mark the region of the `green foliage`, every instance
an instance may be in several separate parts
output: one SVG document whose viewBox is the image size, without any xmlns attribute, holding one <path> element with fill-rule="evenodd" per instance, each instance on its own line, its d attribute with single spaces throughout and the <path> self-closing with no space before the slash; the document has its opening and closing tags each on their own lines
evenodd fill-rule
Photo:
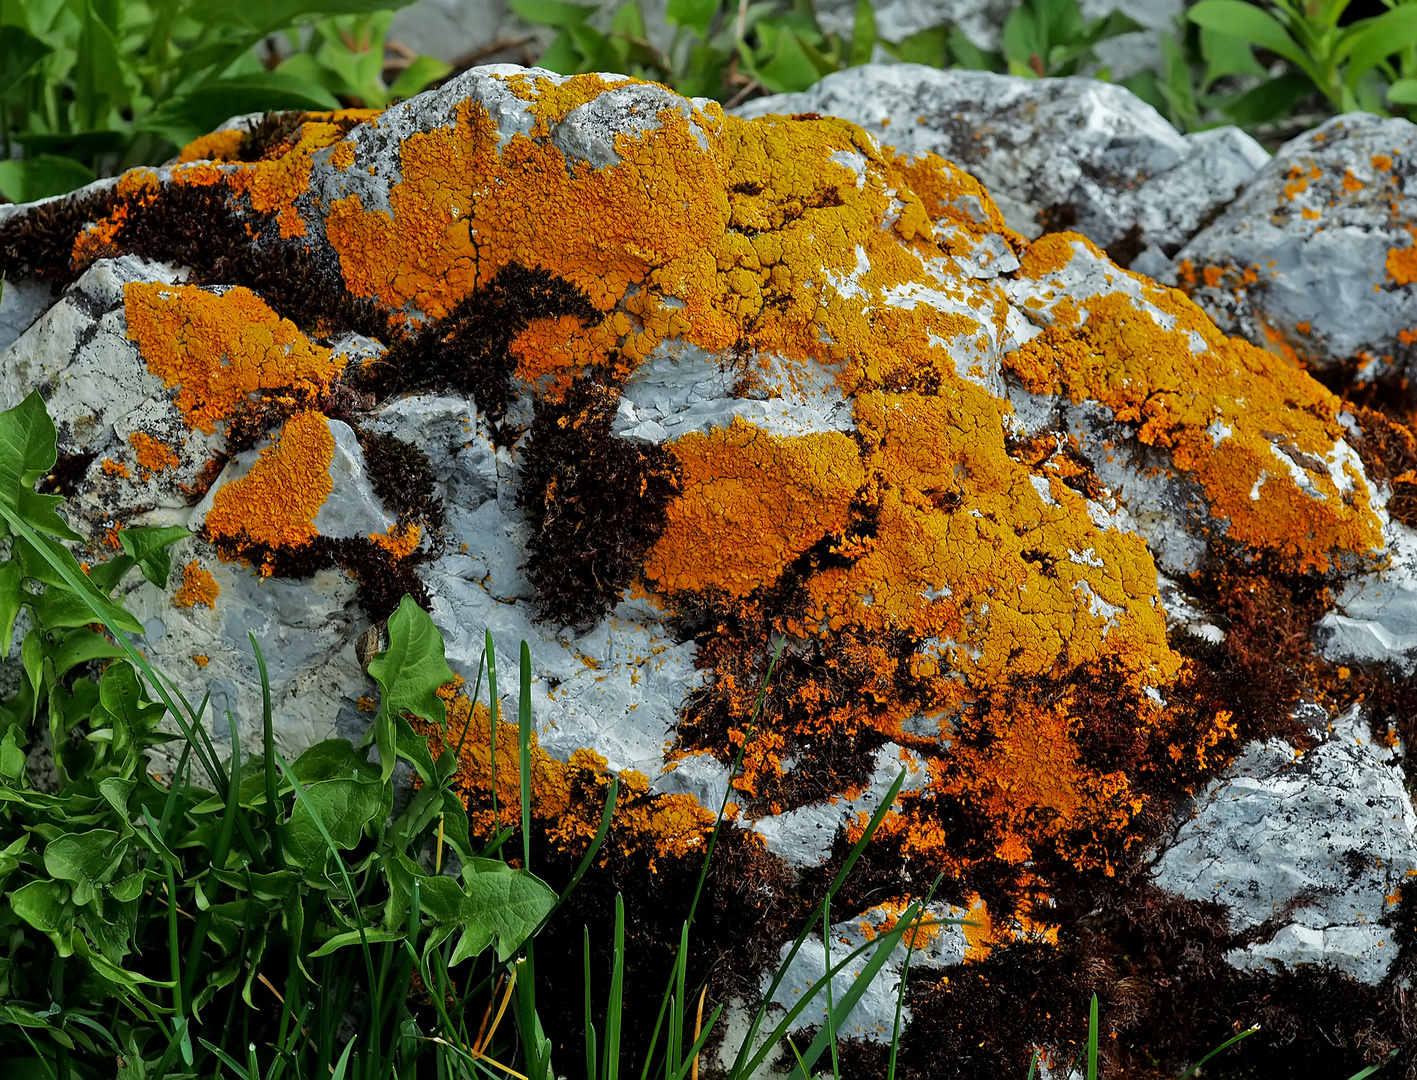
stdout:
<svg viewBox="0 0 1417 1080">
<path fill-rule="evenodd" d="M 461 1007 L 451 1016 L 441 996 L 433 1021 L 415 1018 L 408 996 L 415 974 L 425 987 L 450 987 L 454 967 L 466 981 L 511 960 L 548 915 L 558 897 L 530 872 L 476 854 L 459 801 L 447 791 L 451 753 L 435 761 L 398 720 L 405 711 L 442 720 L 436 686 L 451 679 L 440 636 L 426 613 L 407 600 L 389 624 L 390 647 L 375 665 L 397 743 L 381 765 L 343 739 L 321 742 L 287 765 L 272 747 L 268 687 L 262 678 L 267 753 L 243 758 L 236 721 L 228 712 L 229 752 L 223 761 L 209 735 L 204 709 L 177 698 L 126 637 L 143 629 L 110 595 L 134 571 L 163 586 L 170 571 L 169 548 L 189 534 L 177 528 L 131 528 L 120 534 L 123 552 L 85 572 L 61 541 L 75 536 L 56 511 L 57 500 L 32 488 L 56 463 L 55 431 L 37 394 L 0 416 L 0 516 L 5 530 L 0 567 L 0 622 L 7 647 L 19 611 L 28 613 L 19 690 L 0 704 L 0 924 L 0 1057 L 16 1069 L 46 1076 L 109 1076 L 117 1055 L 127 1076 L 211 1076 L 239 1045 L 253 1047 L 237 1065 L 245 1075 L 384 1077 L 413 1074 L 420 1059 L 452 1058 L 452 1076 L 475 1071 L 448 1048 L 473 1045 Z M 390 774 L 395 756 L 408 757 L 423 787 L 397 816 Z M 361 1001 L 373 1001 L 371 1019 L 341 1051 L 333 1035 L 344 1014 Z M 148 752 L 164 750 L 179 762 L 166 783 L 148 772 Z M 47 750 L 54 767 L 39 787 L 26 758 Z M 192 757 L 201 760 L 208 785 L 192 779 Z M 461 863 L 456 877 L 440 871 L 452 857 Z"/>
<path fill-rule="evenodd" d="M 332 109 L 344 104 L 381 108 L 394 98 L 410 96 L 449 72 L 448 66 L 425 56 L 406 61 L 392 84 L 386 83 L 385 35 L 394 10 L 411 0 L 268 0 L 212 3 L 199 0 L 0 0 L 0 195 L 20 202 L 68 191 L 105 174 L 136 164 L 161 162 L 178 146 L 245 112 L 282 109 Z M 257 47 L 274 34 L 283 34 L 294 53 L 269 71 Z M 313 27 L 304 39 L 297 29 L 303 26 Z"/>
</svg>

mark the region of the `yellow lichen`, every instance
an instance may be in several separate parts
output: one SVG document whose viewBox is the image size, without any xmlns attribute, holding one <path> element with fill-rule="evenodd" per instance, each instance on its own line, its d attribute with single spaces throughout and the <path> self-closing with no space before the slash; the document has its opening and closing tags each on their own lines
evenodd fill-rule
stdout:
<svg viewBox="0 0 1417 1080">
<path fill-rule="evenodd" d="M 201 160 L 222 161 L 235 161 L 246 135 L 244 131 L 234 128 L 208 134 L 195 139 L 180 150 L 177 159 L 177 164 L 185 164 Z"/>
<path fill-rule="evenodd" d="M 329 472 L 335 444 L 325 415 L 307 410 L 288 419 L 276 442 L 262 449 L 248 472 L 218 489 L 205 522 L 205 531 L 213 537 L 273 547 L 305 545 L 318 534 L 313 521 L 334 485 Z"/>
<path fill-rule="evenodd" d="M 150 472 L 161 472 L 175 467 L 180 463 L 180 459 L 167 444 L 142 432 L 134 432 L 128 439 L 135 452 L 138 464 L 144 469 Z"/>
<path fill-rule="evenodd" d="M 177 404 L 191 427 L 210 433 L 242 403 L 265 388 L 289 388 L 311 394 L 325 390 L 344 365 L 328 348 L 314 344 L 287 319 L 281 318 L 262 300 L 245 287 L 234 287 L 220 293 L 190 286 L 138 282 L 125 285 L 125 314 L 129 339 L 136 341 L 149 370 L 168 386 L 179 386 Z"/>
<path fill-rule="evenodd" d="M 190 608 L 198 603 L 214 609 L 216 599 L 220 592 L 220 588 L 211 572 L 201 567 L 198 561 L 193 560 L 184 568 L 182 585 L 174 596 L 173 602 L 177 607 Z M 196 662 L 205 667 L 205 656 Z"/>
</svg>

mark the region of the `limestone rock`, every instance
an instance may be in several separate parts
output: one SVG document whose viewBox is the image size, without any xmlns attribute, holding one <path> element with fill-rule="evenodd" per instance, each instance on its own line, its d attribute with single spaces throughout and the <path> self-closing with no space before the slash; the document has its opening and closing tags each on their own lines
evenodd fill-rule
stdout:
<svg viewBox="0 0 1417 1080">
<path fill-rule="evenodd" d="M 1028 972 L 1053 971 L 1065 990 L 1037 1030 L 997 1033 L 997 1065 L 1026 1069 L 1033 1047 L 1065 1042 L 1094 972 L 1050 920 L 1143 890 L 1144 853 L 1168 842 L 1174 807 L 1218 777 L 1247 742 L 1276 758 L 1302 678 L 1337 698 L 1353 686 L 1304 648 L 1313 618 L 1364 618 L 1360 594 L 1402 562 L 1401 471 L 1381 453 L 1401 440 L 1278 356 L 1221 332 L 1185 296 L 1120 267 L 1082 234 L 1019 235 L 976 179 L 919 143 L 889 151 L 869 131 L 834 116 L 746 119 L 632 80 L 489 66 L 380 114 L 345 112 L 235 125 L 196 141 L 168 168 L 128 172 L 53 211 L 21 207 L 0 218 L 0 270 L 61 291 L 0 356 L 0 406 L 38 386 L 58 424 L 68 512 L 94 561 L 135 523 L 190 527 L 165 590 L 133 577 L 122 586 L 154 657 L 194 701 L 211 686 L 218 733 L 230 707 L 248 748 L 260 745 L 250 630 L 270 661 L 281 750 L 359 730 L 377 692 L 353 647 L 408 595 L 431 612 L 461 683 L 447 685 L 448 727 L 418 726 L 435 751 L 459 748 L 455 786 L 479 835 L 518 824 L 516 746 L 490 747 L 493 717 L 478 687 L 489 630 L 500 674 L 499 723 L 518 714 L 517 646 L 531 654 L 535 852 L 575 861 L 595 829 L 612 775 L 622 787 L 602 870 L 583 887 L 625 893 L 636 926 L 678 911 L 721 805 L 728 802 L 704 954 L 732 958 L 734 993 L 761 992 L 759 976 L 902 771 L 903 788 L 862 859 L 866 886 L 834 915 L 849 940 L 941 882 L 932 902 L 969 913 L 976 929 L 942 931 L 913 980 L 912 1014 L 933 1032 L 958 1032 L 952 985 L 1026 1001 Z M 1107 88 L 1084 82 L 1035 87 L 1037 114 L 1095 119 L 1104 132 L 1078 152 L 1181 167 L 1199 152 Z M 926 94 L 918 71 L 852 73 L 888 112 Z M 1328 957 L 1360 981 L 1377 973 L 1341 935 L 1293 954 L 1299 964 Z M 1333 774 L 1285 773 L 1301 802 L 1370 775 L 1342 762 Z M 1078 183 L 1099 222 L 1114 221 L 1126 187 Z M 1046 149 L 1040 128 L 987 158 L 1028 167 Z M 890 990 L 884 983 L 857 1025 L 870 1038 Z M 1399 829 L 1384 841 L 1396 866 L 1412 846 Z M 1014 82 L 983 81 L 993 101 L 1022 93 Z M 1184 979 L 1167 996 L 1212 992 Z"/>
<path fill-rule="evenodd" d="M 1227 906 L 1232 930 L 1245 940 L 1228 955 L 1232 963 L 1247 971 L 1282 965 L 1329 964 L 1367 983 L 1378 983 L 1396 958 L 1399 946 L 1389 920 L 1400 889 L 1417 871 L 1417 820 L 1394 750 L 1377 740 L 1356 709 L 1330 720 L 1325 710 L 1309 706 L 1306 719 L 1319 725 L 1321 744 L 1301 756 L 1283 741 L 1250 744 L 1233 764 L 1231 777 L 1213 783 L 1156 864 L 1156 882 L 1191 899 L 1219 900 Z"/>
<path fill-rule="evenodd" d="M 1409 229 L 1415 206 L 1405 188 L 1417 159 L 1417 130 L 1409 121 L 1355 113 L 1336 118 L 1285 145 L 1247 184 L 1233 203 L 1178 253 L 1179 283 L 1226 330 L 1321 369 L 1338 369 L 1357 384 L 1411 372 L 1414 361 L 1413 330 L 1417 317 L 1412 281 L 1417 281 L 1417 262 Z"/>
<path fill-rule="evenodd" d="M 1011 227 L 1032 238 L 1045 230 L 1076 229 L 1126 263 L 1150 245 L 1173 252 L 1229 201 L 1268 156 L 1261 146 L 1236 128 L 1223 128 L 1182 136 L 1150 106 L 1120 86 L 1082 78 L 1036 80 L 965 70 L 941 70 L 915 65 L 872 64 L 829 75 L 807 92 L 754 99 L 735 111 L 745 117 L 812 112 L 848 118 L 900 152 L 912 155 L 935 153 L 963 166 L 986 186 Z"/>
</svg>

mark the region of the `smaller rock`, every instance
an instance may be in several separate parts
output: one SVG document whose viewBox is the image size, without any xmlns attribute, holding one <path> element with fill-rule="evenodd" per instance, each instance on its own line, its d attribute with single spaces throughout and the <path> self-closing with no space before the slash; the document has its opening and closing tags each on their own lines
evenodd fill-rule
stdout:
<svg viewBox="0 0 1417 1080">
<path fill-rule="evenodd" d="M 1326 737 L 1318 747 L 1301 755 L 1281 739 L 1250 744 L 1232 766 L 1230 778 L 1214 782 L 1154 867 L 1157 884 L 1193 900 L 1218 901 L 1228 906 L 1230 926 L 1241 941 L 1225 955 L 1230 964 L 1244 971 L 1264 971 L 1276 966 L 1327 964 L 1368 985 L 1381 981 L 1399 949 L 1384 921 L 1400 887 L 1417 873 L 1417 820 L 1394 749 L 1377 740 L 1356 708 L 1331 720 L 1321 707 L 1309 705 L 1296 715 Z"/>
</svg>

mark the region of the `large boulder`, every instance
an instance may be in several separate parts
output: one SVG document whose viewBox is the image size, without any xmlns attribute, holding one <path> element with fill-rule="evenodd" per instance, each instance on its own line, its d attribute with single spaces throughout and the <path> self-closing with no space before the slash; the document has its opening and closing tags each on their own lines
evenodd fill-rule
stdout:
<svg viewBox="0 0 1417 1080">
<path fill-rule="evenodd" d="M 1399 700 L 1384 668 L 1340 669 L 1312 650 L 1308 634 L 1349 584 L 1377 580 L 1412 534 L 1389 509 L 1398 473 L 1394 433 L 1274 354 L 1223 333 L 1184 295 L 1121 268 L 1081 234 L 1022 237 L 971 174 L 917 145 L 893 151 L 848 119 L 807 115 L 745 119 L 634 80 L 492 66 L 384 112 L 256 116 L 196 142 L 176 162 L 0 216 L 0 271 L 28 283 L 11 319 L 29 324 L 0 357 L 0 406 L 38 387 L 58 425 L 61 461 L 48 480 L 97 558 L 133 524 L 187 525 L 167 589 L 134 576 L 121 587 L 147 628 L 144 649 L 195 700 L 210 686 L 257 746 L 261 711 L 247 631 L 266 647 L 281 750 L 360 730 L 377 690 L 360 668 L 405 593 L 432 613 L 461 683 L 446 686 L 449 726 L 422 734 L 459 752 L 458 788 L 481 835 L 519 822 L 514 745 L 489 746 L 493 715 L 474 697 L 491 632 L 506 718 L 522 705 L 511 658 L 529 643 L 536 868 L 554 878 L 583 854 L 613 774 L 622 790 L 602 868 L 582 885 L 585 918 L 599 918 L 608 891 L 626 892 L 639 949 L 677 938 L 717 808 L 730 801 L 695 939 L 717 993 L 755 996 L 848 848 L 899 778 L 902 789 L 832 913 L 834 939 L 867 940 L 916 898 L 971 925 L 924 935 L 910 982 L 906 1061 L 958 1060 L 969 1075 L 1026 1067 L 1035 1046 L 1067 1056 L 1091 992 L 1107 1001 L 1120 1062 L 1182 1056 L 1215 1033 L 1216 994 L 1245 1023 L 1262 997 L 1306 1052 L 1348 1021 L 1370 1024 L 1369 1050 L 1401 1027 L 1385 996 L 1391 965 L 1339 934 L 1289 951 L 1289 926 L 1260 920 L 1232 894 L 1197 892 L 1199 860 L 1239 858 L 1263 894 L 1288 904 L 1298 885 L 1262 859 L 1263 830 L 1227 845 L 1172 829 L 1196 793 L 1228 789 L 1251 821 L 1296 784 L 1314 808 L 1346 784 L 1385 784 L 1383 800 L 1345 799 L 1343 837 L 1309 852 L 1417 865 L 1394 765 L 1323 749 L 1295 709 L 1304 694 L 1341 706 Z M 1350 1011 L 1321 1017 L 1296 973 L 1326 963 Z M 1211 935 L 1202 962 L 1168 967 L 1178 925 Z M 889 1031 L 894 997 L 863 997 L 853 1033 Z M 574 1040 L 580 1001 L 547 1013 L 558 1039 Z M 1279 739 L 1333 768 L 1283 771 Z M 1405 910 L 1336 899 L 1336 918 Z M 1240 760 L 1265 782 L 1227 780 L 1229 763 Z M 789 972 L 788 993 L 813 977 L 807 958 Z"/>
</svg>

